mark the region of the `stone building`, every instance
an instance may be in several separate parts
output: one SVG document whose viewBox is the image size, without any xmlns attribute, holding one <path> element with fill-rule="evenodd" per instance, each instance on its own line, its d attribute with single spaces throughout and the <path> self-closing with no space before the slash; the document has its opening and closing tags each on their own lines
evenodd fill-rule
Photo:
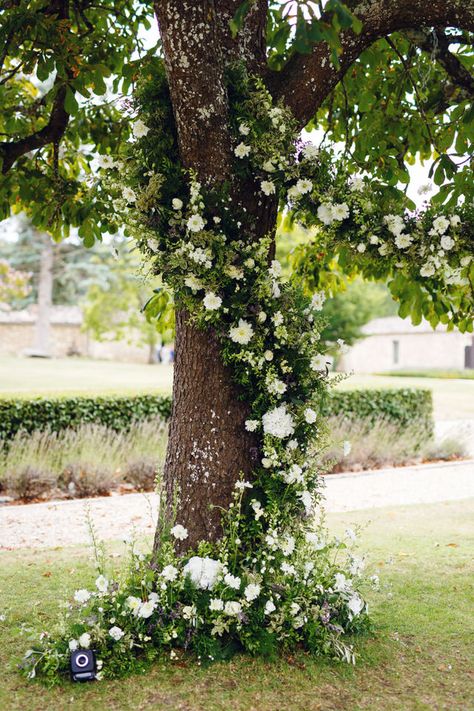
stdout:
<svg viewBox="0 0 474 711">
<path fill-rule="evenodd" d="M 50 326 L 50 352 L 53 357 L 82 356 L 100 359 L 148 363 L 149 351 L 147 346 L 135 345 L 132 333 L 129 343 L 125 341 L 107 341 L 99 342 L 92 339 L 82 328 L 83 319 L 81 309 L 74 306 L 62 306 L 56 305 L 51 307 Z M 28 355 L 32 353 L 35 340 L 35 329 L 37 318 L 37 307 L 33 305 L 21 311 L 5 310 L 0 309 L 0 356 L 15 356 Z"/>
<path fill-rule="evenodd" d="M 434 331 L 429 323 L 424 321 L 416 327 L 408 320 L 395 316 L 374 319 L 362 328 L 365 337 L 354 344 L 340 360 L 337 370 L 371 373 L 408 369 L 416 370 L 427 369 L 462 370 L 466 368 L 474 368 L 474 343 L 472 334 L 462 334 L 456 330 L 448 332 L 444 326 L 438 326 Z"/>
</svg>

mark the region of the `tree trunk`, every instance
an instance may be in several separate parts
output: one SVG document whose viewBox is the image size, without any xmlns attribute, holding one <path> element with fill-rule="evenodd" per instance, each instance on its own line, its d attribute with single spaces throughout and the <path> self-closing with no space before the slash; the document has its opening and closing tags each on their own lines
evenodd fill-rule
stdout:
<svg viewBox="0 0 474 711">
<path fill-rule="evenodd" d="M 45 233 L 38 233 L 38 239 L 41 240 L 42 246 L 40 258 L 40 264 L 38 288 L 37 315 L 33 348 L 33 354 L 48 357 L 51 355 L 51 331 L 50 327 L 53 285 L 54 246 L 50 235 Z"/>
<path fill-rule="evenodd" d="M 169 516 L 175 507 L 176 522 L 188 527 L 189 536 L 183 547 L 193 546 L 200 540 L 215 540 L 221 533 L 221 507 L 226 509 L 231 499 L 234 484 L 240 472 L 248 473 L 258 453 L 253 436 L 245 430 L 245 421 L 248 411 L 245 402 L 238 399 L 240 394 L 231 379 L 231 374 L 222 362 L 217 341 L 211 332 L 198 330 L 188 323 L 186 313 L 181 311 L 176 314 L 176 328 L 173 406 L 165 468 L 165 485 Z"/>
<path fill-rule="evenodd" d="M 200 540 L 215 540 L 221 533 L 221 513 L 228 508 L 235 483 L 241 474 L 248 475 L 259 456 L 256 437 L 245 430 L 248 407 L 221 358 L 217 338 L 211 331 L 200 331 L 189 324 L 185 313 L 178 312 L 176 318 L 175 366 L 173 392 L 173 406 L 164 476 L 168 518 L 188 528 L 188 538 L 177 546 L 183 549 L 194 546 Z M 254 191 L 243 191 L 232 179 L 232 154 L 228 123 L 228 104 L 224 73 L 226 63 L 240 58 L 253 70 L 265 65 L 265 36 L 267 4 L 264 0 L 254 2 L 245 20 L 244 42 L 237 42 L 230 36 L 229 23 L 241 0 L 204 0 L 199 3 L 190 3 L 185 0 L 156 0 L 155 9 L 160 28 L 181 156 L 184 165 L 193 169 L 203 183 L 213 184 L 226 180 L 233 184 L 235 196 Z M 269 224 L 275 224 L 276 210 L 272 200 L 267 206 L 247 204 L 248 213 L 256 216 L 255 236 L 266 234 Z M 159 546 L 159 528 L 154 543 Z"/>
</svg>

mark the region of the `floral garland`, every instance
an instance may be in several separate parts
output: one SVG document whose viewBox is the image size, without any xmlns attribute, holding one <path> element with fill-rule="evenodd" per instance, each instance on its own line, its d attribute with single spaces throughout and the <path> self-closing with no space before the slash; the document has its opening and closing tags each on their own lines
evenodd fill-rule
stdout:
<svg viewBox="0 0 474 711">
<path fill-rule="evenodd" d="M 152 267 L 173 290 L 176 304 L 187 309 L 198 327 L 214 329 L 220 339 L 223 359 L 247 394 L 251 412 L 245 427 L 261 438 L 263 458 L 248 480 L 238 480 L 229 510 L 223 514 L 224 535 L 217 543 L 204 542 L 183 557 L 176 556 L 174 540 L 187 540 L 185 521 L 176 521 L 171 528 L 163 524 L 160 548 L 153 560 L 130 546 L 130 566 L 119 582 L 110 580 L 100 560 L 95 590 L 77 590 L 59 634 L 50 637 L 47 633 L 28 652 L 23 665 L 30 678 L 38 672 L 54 683 L 67 668 L 70 650 L 93 647 L 100 657 L 103 676 L 110 677 L 138 669 L 166 650 L 173 659 L 183 650 L 192 650 L 202 662 L 227 656 L 238 649 L 270 657 L 279 649 L 300 645 L 315 653 L 326 653 L 353 662 L 353 650 L 343 637 L 367 626 L 367 606 L 362 594 L 364 562 L 351 551 L 355 533 L 349 529 L 344 539 L 329 539 L 321 521 L 315 524 L 315 506 L 320 497 L 320 469 L 309 456 L 309 447 L 323 447 L 326 433 L 319 411 L 328 391 L 325 364 L 327 359 L 319 340 L 323 294 L 317 293 L 310 299 L 296 283 L 283 283 L 279 261 L 268 261 L 271 238 L 256 239 L 244 208 L 230 198 L 230 186 L 217 190 L 201 184 L 179 167 L 165 80 L 155 66 L 152 82 L 146 81 L 136 94 L 140 117 L 134 124 L 134 141 L 120 160 L 105 154 L 101 160 L 102 177 L 95 187 L 99 194 L 112 196 L 113 208 L 123 216 L 129 235 L 133 236 Z M 386 231 L 398 238 L 398 249 L 409 249 L 416 237 L 408 238 L 402 218 L 389 216 L 372 227 L 360 215 L 375 215 L 367 205 L 366 187 L 357 181 L 342 195 L 341 183 L 334 179 L 331 157 L 300 141 L 293 116 L 283 105 L 275 105 L 262 83 L 237 69 L 229 79 L 236 172 L 241 177 L 256 176 L 263 197 L 274 194 L 293 203 L 300 218 L 326 225 L 352 248 L 351 225 L 359 224 L 359 231 L 378 237 L 355 251 L 359 255 L 387 244 Z M 460 224 L 455 218 L 447 225 L 439 219 L 432 226 L 448 254 L 457 246 Z"/>
</svg>

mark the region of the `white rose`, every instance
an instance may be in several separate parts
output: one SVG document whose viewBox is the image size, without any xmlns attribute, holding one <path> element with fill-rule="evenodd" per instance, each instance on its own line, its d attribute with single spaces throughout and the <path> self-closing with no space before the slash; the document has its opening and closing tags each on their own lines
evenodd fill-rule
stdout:
<svg viewBox="0 0 474 711">
<path fill-rule="evenodd" d="M 180 524 L 178 524 L 171 528 L 171 534 L 178 540 L 185 540 L 188 536 L 188 531 L 185 527 Z"/>
</svg>

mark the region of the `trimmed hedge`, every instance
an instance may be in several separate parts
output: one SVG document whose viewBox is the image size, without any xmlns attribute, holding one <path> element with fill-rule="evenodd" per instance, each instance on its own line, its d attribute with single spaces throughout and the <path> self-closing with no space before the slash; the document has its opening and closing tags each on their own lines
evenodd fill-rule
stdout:
<svg viewBox="0 0 474 711">
<path fill-rule="evenodd" d="M 171 400 L 170 396 L 143 395 L 138 396 L 113 397 L 113 396 L 53 398 L 34 398 L 30 400 L 18 399 L 0 399 L 0 439 L 9 440 L 20 430 L 28 432 L 48 429 L 55 432 L 68 428 L 73 428 L 86 423 L 95 423 L 105 425 L 118 431 L 128 428 L 132 421 L 142 420 L 158 416 L 166 420 L 171 416 Z"/>
<path fill-rule="evenodd" d="M 398 389 L 365 389 L 333 392 L 323 413 L 327 415 L 339 415 L 344 414 L 349 419 L 358 420 L 363 419 L 373 422 L 379 418 L 383 418 L 400 427 L 409 427 L 415 425 L 421 430 L 425 430 L 426 436 L 431 437 L 434 432 L 432 390 L 422 389 L 396 388 Z"/>
<path fill-rule="evenodd" d="M 105 425 L 118 431 L 127 428 L 131 422 L 158 416 L 166 420 L 171 416 L 171 396 L 141 395 L 143 396 L 110 397 L 35 398 L 30 400 L 16 399 L 0 399 L 0 439 L 9 440 L 20 430 L 28 432 L 47 429 L 54 431 L 70 428 L 86 423 L 96 423 Z M 372 422 L 382 417 L 397 425 L 409 427 L 414 424 L 426 432 L 427 438 L 433 435 L 432 391 L 421 389 L 390 389 L 378 390 L 364 389 L 366 390 L 336 391 L 332 393 L 323 414 L 328 415 L 344 415 L 351 419 L 357 420 L 364 419 Z"/>
</svg>

